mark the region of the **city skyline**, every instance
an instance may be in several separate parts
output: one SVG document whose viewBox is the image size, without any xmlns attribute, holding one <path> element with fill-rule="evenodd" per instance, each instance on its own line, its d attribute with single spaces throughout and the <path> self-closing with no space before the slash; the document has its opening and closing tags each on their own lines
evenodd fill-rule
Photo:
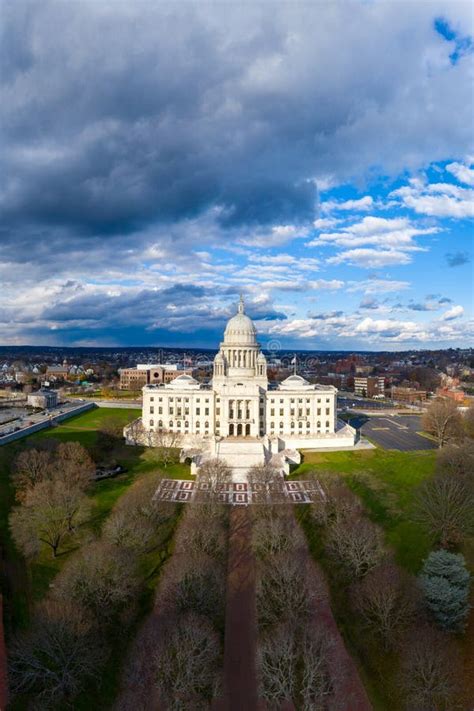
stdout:
<svg viewBox="0 0 474 711">
<path fill-rule="evenodd" d="M 474 183 L 472 128 L 472 15 L 468 2 L 410 3 L 400 14 L 395 3 L 342 3 L 313 6 L 259 5 L 242 9 L 218 5 L 130 5 L 110 2 L 63 4 L 4 4 L 3 79 L 2 230 L 0 240 L 0 344 L 11 345 L 218 347 L 222 331 L 242 292 L 264 348 L 314 350 L 394 350 L 468 346 L 474 344 L 472 227 Z"/>
</svg>

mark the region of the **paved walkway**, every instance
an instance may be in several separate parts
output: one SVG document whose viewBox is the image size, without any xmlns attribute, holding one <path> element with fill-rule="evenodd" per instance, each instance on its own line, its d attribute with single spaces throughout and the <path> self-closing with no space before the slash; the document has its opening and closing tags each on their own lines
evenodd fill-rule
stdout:
<svg viewBox="0 0 474 711">
<path fill-rule="evenodd" d="M 256 642 L 255 579 L 255 564 L 250 544 L 251 536 L 251 525 L 248 509 L 240 507 L 233 507 L 230 512 L 229 558 L 227 584 L 224 663 L 224 702 L 217 707 L 226 711 L 255 711 L 259 708 L 257 694 L 257 684 L 255 664 Z"/>
</svg>

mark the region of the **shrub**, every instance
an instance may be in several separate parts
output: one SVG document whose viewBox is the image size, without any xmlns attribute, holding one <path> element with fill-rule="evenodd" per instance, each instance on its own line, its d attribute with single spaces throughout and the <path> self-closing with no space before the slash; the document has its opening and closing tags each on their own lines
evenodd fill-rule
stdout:
<svg viewBox="0 0 474 711">
<path fill-rule="evenodd" d="M 419 577 L 427 608 L 441 628 L 452 631 L 461 631 L 465 628 L 470 607 L 469 602 L 470 575 L 465 566 L 465 561 L 463 555 L 442 551 L 431 552 L 424 563 L 422 571 Z"/>
</svg>

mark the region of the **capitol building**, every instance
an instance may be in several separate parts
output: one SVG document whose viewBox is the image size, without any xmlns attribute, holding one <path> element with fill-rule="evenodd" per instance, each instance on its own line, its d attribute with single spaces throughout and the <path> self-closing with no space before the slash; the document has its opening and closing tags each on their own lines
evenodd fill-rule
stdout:
<svg viewBox="0 0 474 711">
<path fill-rule="evenodd" d="M 236 475 L 244 475 L 251 466 L 270 461 L 288 471 L 288 461 L 299 461 L 298 449 L 345 449 L 355 446 L 355 429 L 337 419 L 337 389 L 332 386 L 312 384 L 295 372 L 280 383 L 269 383 L 267 376 L 267 361 L 258 344 L 255 325 L 245 312 L 244 302 L 241 298 L 235 315 L 228 321 L 219 350 L 214 360 L 212 382 L 208 385 L 200 383 L 188 374 L 183 374 L 168 383 L 150 384 L 143 387 L 142 427 L 145 436 L 144 443 L 153 443 L 153 433 L 174 432 L 184 452 L 190 451 L 195 472 L 207 457 L 220 457 L 228 462 Z M 125 428 L 126 440 L 131 440 Z"/>
</svg>

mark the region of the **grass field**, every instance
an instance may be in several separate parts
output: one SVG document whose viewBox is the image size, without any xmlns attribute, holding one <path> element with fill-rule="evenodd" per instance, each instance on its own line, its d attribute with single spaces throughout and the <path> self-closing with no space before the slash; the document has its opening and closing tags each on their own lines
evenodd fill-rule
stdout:
<svg viewBox="0 0 474 711">
<path fill-rule="evenodd" d="M 392 548 L 398 563 L 414 574 L 418 572 L 423 560 L 433 546 L 425 532 L 413 519 L 414 494 L 417 485 L 434 474 L 436 451 L 401 451 L 376 449 L 354 452 L 306 453 L 299 467 L 292 472 L 292 478 L 304 478 L 309 471 L 332 472 L 342 474 L 350 488 L 360 496 L 371 518 L 383 528 L 387 544 Z M 377 711 L 398 711 L 403 705 L 397 677 L 399 661 L 394 653 L 389 653 L 368 633 L 350 607 L 346 584 L 342 583 L 332 561 L 326 557 L 320 534 L 311 521 L 308 507 L 295 507 L 297 516 L 305 532 L 312 554 L 322 565 L 326 572 L 331 591 L 332 607 L 339 626 L 348 646 L 359 665 L 360 671 L 373 705 Z M 474 690 L 474 615 L 463 640 L 459 640 L 460 650 L 464 659 L 465 685 Z M 468 566 L 474 572 L 474 543 L 471 538 L 462 547 Z"/>
<path fill-rule="evenodd" d="M 28 621 L 28 612 L 32 601 L 40 600 L 47 591 L 52 580 L 62 567 L 68 558 L 83 542 L 100 533 L 102 525 L 115 503 L 138 477 L 162 468 L 168 478 L 189 478 L 189 466 L 180 463 L 169 465 L 166 469 L 161 467 L 154 451 L 148 448 L 118 445 L 112 454 L 114 459 L 126 468 L 127 472 L 114 478 L 95 483 L 89 495 L 92 511 L 91 517 L 83 527 L 79 540 L 55 559 L 51 555 L 50 551 L 45 548 L 34 562 L 27 566 L 14 547 L 8 528 L 8 515 L 14 503 L 14 493 L 9 480 L 10 465 L 16 455 L 25 445 L 25 439 L 0 448 L 0 536 L 5 552 L 7 574 L 1 582 L 5 597 L 7 625 L 8 629 L 25 626 Z M 140 415 L 140 410 L 113 408 L 97 408 L 70 419 L 58 426 L 38 433 L 28 438 L 30 444 L 36 440 L 52 437 L 61 441 L 77 441 L 90 450 L 94 447 L 97 437 L 97 430 L 103 421 L 112 417 L 123 424 Z"/>
<path fill-rule="evenodd" d="M 412 520 L 411 514 L 415 489 L 425 479 L 434 473 L 435 452 L 429 451 L 403 452 L 376 448 L 368 450 L 319 453 L 311 452 L 304 454 L 302 463 L 292 473 L 291 477 L 302 478 L 309 470 L 337 472 L 344 476 L 348 484 L 363 500 L 373 520 L 384 528 L 387 543 L 393 547 L 398 562 L 413 573 L 418 571 L 423 559 L 430 549 L 430 542 L 423 529 Z"/>
</svg>

